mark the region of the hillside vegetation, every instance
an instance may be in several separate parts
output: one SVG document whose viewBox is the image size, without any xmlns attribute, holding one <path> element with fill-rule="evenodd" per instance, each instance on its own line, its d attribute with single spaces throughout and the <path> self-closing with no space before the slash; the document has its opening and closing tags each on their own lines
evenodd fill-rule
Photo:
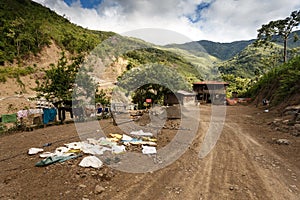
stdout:
<svg viewBox="0 0 300 200">
<path fill-rule="evenodd" d="M 86 56 L 93 52 L 106 66 L 105 73 L 113 73 L 117 71 L 114 75 L 108 75 L 108 77 L 112 77 L 116 80 L 108 80 L 112 82 L 116 81 L 117 77 L 122 78 L 126 73 L 134 68 L 150 70 L 150 66 L 161 66 L 169 68 L 177 73 L 185 83 L 179 83 L 190 87 L 186 89 L 191 89 L 192 83 L 201 80 L 214 80 L 221 76 L 223 80 L 230 83 L 228 90 L 228 98 L 234 92 L 238 92 L 241 97 L 247 94 L 255 94 L 254 89 L 248 93 L 246 91 L 259 81 L 261 76 L 276 68 L 282 64 L 282 47 L 280 37 L 274 36 L 275 42 L 273 48 L 253 47 L 254 40 L 243 41 L 239 41 L 228 43 L 218 43 L 205 40 L 183 44 L 176 44 L 164 46 L 157 46 L 135 38 L 126 37 L 110 32 L 106 32 L 89 30 L 71 23 L 65 16 L 61 16 L 37 3 L 27 0 L 2 0 L 0 3 L 0 28 L 1 32 L 0 39 L 0 82 L 4 82 L 8 79 L 12 78 L 22 87 L 26 84 L 21 81 L 20 76 L 27 76 L 40 70 L 40 66 L 30 63 L 34 66 L 23 66 L 24 61 L 28 60 L 33 56 L 42 56 L 38 54 L 46 47 L 53 45 L 58 49 L 65 52 L 70 62 L 75 57 Z M 300 31 L 296 31 L 288 38 L 289 55 L 289 59 L 291 59 L 300 52 L 299 41 L 293 42 L 295 38 L 299 37 Z M 99 69 L 93 69 L 89 67 L 87 69 L 102 71 Z M 118 63 L 120 59 L 125 62 Z M 57 64 L 57 59 L 52 61 Z"/>
<path fill-rule="evenodd" d="M 271 105 L 275 106 L 279 104 L 284 102 L 285 105 L 292 104 L 300 104 L 300 99 L 299 95 L 300 87 L 300 56 L 297 57 L 282 65 L 276 67 L 272 69 L 267 73 L 259 79 L 259 80 L 248 92 L 254 99 L 257 95 L 260 100 L 263 98 L 270 99 Z"/>
<path fill-rule="evenodd" d="M 40 66 L 29 62 L 31 66 L 25 66 L 28 60 L 33 56 L 41 56 L 39 53 L 46 47 L 53 45 L 59 47 L 60 51 L 65 51 L 70 63 L 74 57 L 86 56 L 95 51 L 97 55 L 106 65 L 107 69 L 113 65 L 125 71 L 118 74 L 121 75 L 133 68 L 137 67 L 150 66 L 147 64 L 158 64 L 169 68 L 176 71 L 191 88 L 191 83 L 202 79 L 209 70 L 202 71 L 199 69 L 210 68 L 205 63 L 206 58 L 190 57 L 188 52 L 183 57 L 180 53 L 156 46 L 138 39 L 126 37 L 110 32 L 95 31 L 89 30 L 71 23 L 66 17 L 61 16 L 37 3 L 27 0 L 4 0 L 0 2 L 0 28 L 2 33 L 0 37 L 0 65 L 2 65 L 0 72 L 0 82 L 4 83 L 9 78 L 15 79 L 19 86 L 22 87 L 27 84 L 22 82 L 20 77 L 32 74 L 42 70 Z M 124 63 L 128 63 L 125 68 L 117 63 L 119 57 L 125 59 Z M 59 61 L 53 59 L 53 64 L 49 65 L 48 69 L 52 67 Z"/>
<path fill-rule="evenodd" d="M 243 50 L 235 56 L 228 60 L 221 62 L 217 64 L 219 71 L 223 74 L 233 74 L 236 76 L 244 78 L 254 78 L 265 73 L 272 68 L 278 65 L 278 63 L 282 63 L 282 58 L 280 57 L 280 53 L 282 50 L 282 46 L 277 45 L 272 49 L 267 49 L 255 47 L 253 45 L 249 45 Z"/>
<path fill-rule="evenodd" d="M 167 45 L 167 47 L 173 47 L 186 50 L 193 54 L 198 55 L 204 52 L 205 52 L 221 60 L 226 60 L 231 58 L 235 55 L 240 52 L 246 47 L 254 42 L 254 40 L 242 41 L 237 41 L 229 43 L 225 43 L 215 42 L 204 40 L 200 40 L 202 41 L 189 42 L 189 43 L 174 45 Z"/>
<path fill-rule="evenodd" d="M 6 61 L 11 62 L 15 59 L 23 59 L 27 57 L 31 54 L 35 54 L 41 51 L 44 46 L 48 45 L 53 41 L 62 48 L 72 53 L 79 53 L 88 51 L 92 49 L 103 40 L 114 34 L 111 33 L 96 31 L 91 31 L 71 23 L 65 18 L 58 15 L 49 9 L 29 0 L 2 0 L 0 3 L 0 30 L 2 34 L 0 36 L 0 65 L 4 65 Z"/>
</svg>

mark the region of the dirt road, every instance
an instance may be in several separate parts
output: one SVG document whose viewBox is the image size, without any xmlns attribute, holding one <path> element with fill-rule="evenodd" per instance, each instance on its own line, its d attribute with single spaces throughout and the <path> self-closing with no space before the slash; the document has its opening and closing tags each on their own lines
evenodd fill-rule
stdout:
<svg viewBox="0 0 300 200">
<path fill-rule="evenodd" d="M 249 106 L 242 106 L 228 107 L 225 125 L 222 133 L 214 149 L 204 159 L 199 159 L 199 152 L 204 135 L 208 128 L 210 120 L 210 106 L 201 106 L 201 120 L 198 133 L 187 151 L 176 161 L 170 165 L 157 171 L 140 174 L 136 173 L 125 173 L 105 166 L 101 169 L 82 168 L 78 166 L 81 158 L 40 168 L 33 165 L 41 159 L 36 156 L 27 156 L 27 150 L 32 147 L 39 147 L 48 142 L 52 142 L 52 146 L 46 147 L 48 152 L 65 143 L 73 142 L 79 140 L 76 130 L 73 124 L 49 127 L 29 132 L 16 133 L 11 135 L 0 136 L 0 199 L 119 199 L 123 200 L 140 199 L 179 199 L 203 200 L 210 199 L 272 199 L 281 200 L 285 199 L 294 200 L 299 199 L 300 193 L 300 139 L 291 135 L 273 130 L 267 124 L 276 118 L 274 112 L 264 113 L 259 109 Z M 100 122 L 107 132 L 117 132 L 116 128 L 111 124 L 110 120 Z M 290 145 L 280 145 L 273 143 L 274 139 L 289 139 Z M 172 130 L 164 129 L 161 134 L 172 135 Z"/>
</svg>

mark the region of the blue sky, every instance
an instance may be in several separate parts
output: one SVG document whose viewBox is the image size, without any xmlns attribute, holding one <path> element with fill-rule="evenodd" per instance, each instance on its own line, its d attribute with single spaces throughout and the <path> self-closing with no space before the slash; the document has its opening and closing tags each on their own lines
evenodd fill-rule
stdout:
<svg viewBox="0 0 300 200">
<path fill-rule="evenodd" d="M 90 9 L 94 8 L 100 4 L 101 4 L 102 0 L 80 0 L 80 2 L 83 8 L 87 8 Z M 64 1 L 68 6 L 72 6 L 73 3 L 77 3 L 79 1 L 75 0 L 64 0 Z"/>
<path fill-rule="evenodd" d="M 256 39 L 257 31 L 262 25 L 267 23 L 272 20 L 283 19 L 288 16 L 292 11 L 300 9 L 300 1 L 292 0 L 288 2 L 285 0 L 33 0 L 53 10 L 59 14 L 67 16 L 70 21 L 83 27 L 96 30 L 111 31 L 122 34 L 139 37 L 152 42 L 163 33 L 166 34 L 163 38 L 164 42 L 160 41 L 161 44 L 168 43 L 181 43 L 189 41 L 202 40 L 209 40 L 217 42 L 230 42 L 240 40 Z M 173 32 L 172 34 L 168 34 L 165 30 Z M 154 34 L 154 30 L 162 30 Z M 175 37 L 176 34 L 183 37 Z"/>
</svg>

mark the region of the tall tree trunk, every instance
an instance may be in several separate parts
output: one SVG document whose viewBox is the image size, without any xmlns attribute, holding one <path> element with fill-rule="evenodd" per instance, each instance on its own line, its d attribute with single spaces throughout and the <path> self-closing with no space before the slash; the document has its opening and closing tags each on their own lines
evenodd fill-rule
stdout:
<svg viewBox="0 0 300 200">
<path fill-rule="evenodd" d="M 284 37 L 284 63 L 287 62 L 287 43 L 288 37 Z"/>
</svg>

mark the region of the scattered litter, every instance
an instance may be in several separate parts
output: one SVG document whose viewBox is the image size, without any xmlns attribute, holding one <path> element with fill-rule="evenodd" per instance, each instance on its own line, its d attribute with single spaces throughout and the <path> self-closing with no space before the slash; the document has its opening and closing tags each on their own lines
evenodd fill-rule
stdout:
<svg viewBox="0 0 300 200">
<path fill-rule="evenodd" d="M 112 133 L 108 135 L 115 140 L 112 140 L 116 142 L 118 141 L 122 139 L 120 138 L 124 137 L 120 134 L 112 134 Z"/>
<path fill-rule="evenodd" d="M 69 151 L 69 148 L 65 147 L 58 147 L 57 149 L 56 147 L 55 154 L 57 155 L 61 155 Z"/>
<path fill-rule="evenodd" d="M 149 132 L 145 132 L 142 130 L 138 131 L 133 131 L 130 133 L 131 135 L 142 136 L 147 136 L 152 137 L 153 135 L 153 134 Z"/>
<path fill-rule="evenodd" d="M 45 152 L 39 155 L 40 158 L 45 158 L 49 157 L 54 156 L 54 153 L 49 152 Z"/>
<path fill-rule="evenodd" d="M 53 144 L 51 143 L 47 143 L 42 146 L 44 147 L 51 146 Z"/>
<path fill-rule="evenodd" d="M 276 143 L 280 145 L 289 145 L 290 143 L 290 141 L 286 139 L 280 139 L 276 140 Z"/>
<path fill-rule="evenodd" d="M 31 148 L 28 150 L 28 154 L 31 155 L 35 155 L 36 154 L 45 151 L 41 148 Z"/>
<path fill-rule="evenodd" d="M 97 168 L 97 169 L 102 167 L 103 164 L 102 161 L 95 156 L 89 156 L 84 158 L 83 158 L 81 162 L 80 161 L 79 166 L 84 167 L 88 167 Z"/>
<path fill-rule="evenodd" d="M 156 138 L 146 137 L 142 137 L 142 138 L 144 141 L 157 142 L 157 139 Z"/>
<path fill-rule="evenodd" d="M 133 138 L 127 135 L 123 134 L 122 139 L 122 141 L 129 141 L 133 139 Z"/>
<path fill-rule="evenodd" d="M 97 155 L 101 155 L 106 151 L 110 151 L 111 149 L 106 147 L 102 147 L 97 145 L 84 144 L 82 147 L 82 151 L 86 154 Z"/>
<path fill-rule="evenodd" d="M 75 155 L 63 156 L 54 156 L 48 157 L 36 163 L 35 166 L 40 167 L 45 166 L 56 163 L 56 162 L 60 162 L 61 163 L 71 159 L 77 158 L 78 157 L 82 155 L 80 153 L 79 155 Z"/>
<path fill-rule="evenodd" d="M 117 145 L 117 143 L 109 140 L 109 138 L 100 138 L 98 144 L 98 145 L 111 147 Z"/>
<path fill-rule="evenodd" d="M 143 144 L 142 149 L 143 147 L 142 152 L 144 154 L 156 154 L 157 152 L 155 147 L 148 146 L 144 146 Z"/>
<path fill-rule="evenodd" d="M 112 153 L 117 154 L 123 153 L 126 152 L 125 146 L 123 145 L 118 146 L 120 145 L 118 145 L 116 145 L 112 147 Z"/>
<path fill-rule="evenodd" d="M 97 145 L 98 144 L 98 140 L 97 140 L 93 138 L 87 138 L 88 143 L 90 144 Z"/>
<path fill-rule="evenodd" d="M 102 137 L 98 139 L 93 138 L 89 138 L 85 141 L 68 143 L 61 147 L 56 148 L 54 152 L 43 152 L 45 150 L 38 148 L 30 148 L 28 154 L 33 155 L 42 152 L 39 157 L 44 159 L 36 163 L 37 167 L 46 166 L 58 162 L 63 162 L 70 159 L 76 158 L 83 155 L 80 153 L 89 154 L 90 156 L 83 158 L 79 165 L 82 167 L 87 167 L 100 168 L 103 164 L 101 160 L 94 155 L 103 155 L 105 151 L 109 151 L 113 154 L 118 154 L 125 153 L 127 148 L 127 150 L 138 150 L 145 154 L 152 155 L 157 153 L 156 147 L 157 145 L 157 139 L 153 137 L 153 133 L 141 131 L 134 131 L 130 133 L 130 136 L 125 134 L 118 134 L 112 133 L 107 137 Z M 108 158 L 103 161 L 107 164 L 116 163 L 120 162 L 120 158 L 115 157 L 115 159 Z M 50 146 L 52 143 L 47 143 L 43 146 Z"/>
<path fill-rule="evenodd" d="M 74 143 L 65 144 L 65 146 L 66 146 L 70 149 L 81 149 L 82 147 L 82 143 L 80 142 L 72 142 Z"/>
</svg>

